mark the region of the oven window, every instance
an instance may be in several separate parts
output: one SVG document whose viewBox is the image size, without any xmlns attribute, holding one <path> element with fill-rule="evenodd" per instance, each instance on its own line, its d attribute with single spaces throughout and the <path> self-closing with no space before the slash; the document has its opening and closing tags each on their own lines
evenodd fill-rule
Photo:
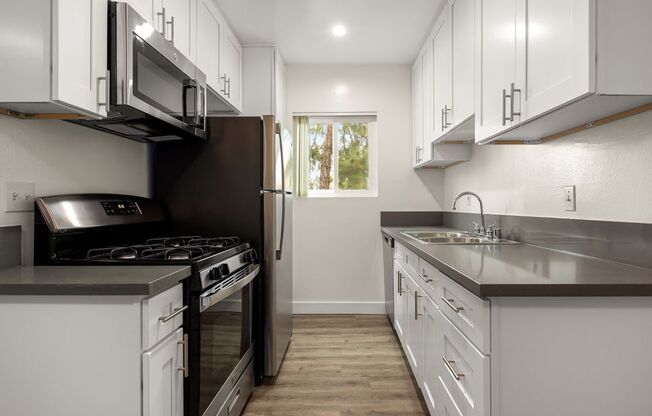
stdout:
<svg viewBox="0 0 652 416">
<path fill-rule="evenodd" d="M 196 116 L 197 90 L 194 81 L 142 39 L 134 33 L 133 38 L 133 75 L 133 93 L 136 97 L 159 110 L 179 120 L 187 122 Z"/>
<path fill-rule="evenodd" d="M 240 360 L 248 350 L 251 344 L 251 284 L 221 301 L 201 313 L 200 320 L 201 324 L 200 387 L 200 414 L 204 413 L 219 390 L 224 384 Z"/>
</svg>

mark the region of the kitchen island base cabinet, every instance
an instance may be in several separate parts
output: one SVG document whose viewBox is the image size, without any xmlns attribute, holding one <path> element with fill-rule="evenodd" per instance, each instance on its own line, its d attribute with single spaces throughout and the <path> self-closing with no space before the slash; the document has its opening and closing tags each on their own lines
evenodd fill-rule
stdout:
<svg viewBox="0 0 652 416">
<path fill-rule="evenodd" d="M 0 296 L 0 331 L 3 335 L 0 345 L 0 415 L 23 416 L 47 415 L 60 416 L 183 416 L 183 372 L 178 370 L 184 363 L 183 329 L 181 319 L 169 335 L 150 348 L 144 347 L 143 314 L 148 315 L 141 296 L 11 296 Z M 168 295 L 181 292 L 179 285 L 150 298 L 151 303 L 161 304 L 157 321 L 174 313 L 174 305 L 182 301 Z M 166 308 L 156 299 L 170 299 Z"/>
</svg>

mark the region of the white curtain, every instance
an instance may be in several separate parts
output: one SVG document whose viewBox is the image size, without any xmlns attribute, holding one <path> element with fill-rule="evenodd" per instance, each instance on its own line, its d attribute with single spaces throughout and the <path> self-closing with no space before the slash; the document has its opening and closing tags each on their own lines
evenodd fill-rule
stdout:
<svg viewBox="0 0 652 416">
<path fill-rule="evenodd" d="M 295 167 L 295 180 L 294 182 L 296 187 L 295 192 L 297 197 L 304 197 L 308 196 L 309 159 L 309 151 L 310 121 L 308 116 L 294 116 L 294 137 L 296 142 L 294 146 L 295 152 L 294 159 L 296 164 Z"/>
</svg>

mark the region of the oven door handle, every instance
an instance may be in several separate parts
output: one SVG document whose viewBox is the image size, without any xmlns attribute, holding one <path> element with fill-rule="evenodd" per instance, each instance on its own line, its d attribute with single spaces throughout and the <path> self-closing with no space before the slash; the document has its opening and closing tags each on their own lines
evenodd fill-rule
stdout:
<svg viewBox="0 0 652 416">
<path fill-rule="evenodd" d="M 200 312 L 202 312 L 224 299 L 230 296 L 243 288 L 253 281 L 253 279 L 260 273 L 260 266 L 258 263 L 254 270 L 248 274 L 238 282 L 211 295 L 202 295 L 200 298 Z"/>
</svg>

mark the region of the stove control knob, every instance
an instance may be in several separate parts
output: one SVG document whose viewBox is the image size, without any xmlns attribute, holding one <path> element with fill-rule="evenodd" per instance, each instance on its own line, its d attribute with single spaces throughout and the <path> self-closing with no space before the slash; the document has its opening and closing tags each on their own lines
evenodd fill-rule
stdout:
<svg viewBox="0 0 652 416">
<path fill-rule="evenodd" d="M 252 263 L 256 261 L 257 259 L 257 255 L 256 251 L 252 249 L 253 250 L 248 251 L 243 254 L 243 262 L 248 263 Z"/>
<path fill-rule="evenodd" d="M 226 277 L 230 274 L 230 270 L 227 264 L 223 263 L 212 269 L 211 270 L 209 274 L 209 278 L 213 280 L 218 280 L 222 279 Z"/>
</svg>

